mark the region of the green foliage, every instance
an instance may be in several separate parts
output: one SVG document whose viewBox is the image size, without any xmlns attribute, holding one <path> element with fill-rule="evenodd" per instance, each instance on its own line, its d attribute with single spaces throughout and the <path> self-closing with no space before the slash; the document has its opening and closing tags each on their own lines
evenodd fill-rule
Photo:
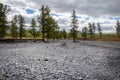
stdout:
<svg viewBox="0 0 120 80">
<path fill-rule="evenodd" d="M 78 29 L 78 22 L 77 24 L 78 20 L 77 19 L 75 10 L 74 9 L 72 15 L 72 19 L 71 23 L 72 29 L 71 28 L 69 35 L 65 30 L 64 28 L 62 31 L 60 31 L 56 20 L 51 16 L 50 15 L 50 8 L 47 6 L 45 6 L 43 5 L 40 10 L 40 16 L 38 16 L 38 21 L 40 25 L 39 28 L 39 30 L 37 30 L 37 26 L 36 26 L 37 24 L 34 18 L 32 19 L 31 24 L 31 29 L 27 31 L 25 29 L 25 20 L 23 16 L 21 15 L 16 16 L 16 14 L 14 17 L 11 22 L 11 24 L 9 27 L 9 22 L 7 20 L 7 15 L 11 10 L 9 6 L 5 5 L 4 6 L 1 2 L 0 5 L 0 38 L 4 38 L 7 34 L 7 36 L 13 36 L 11 37 L 17 39 L 18 35 L 19 36 L 21 40 L 23 36 L 24 37 L 25 37 L 27 33 L 27 37 L 34 37 L 34 39 L 37 37 L 41 37 L 41 35 L 44 42 L 46 37 L 47 41 L 50 39 L 54 39 L 52 40 L 59 39 L 64 39 L 62 38 L 66 39 L 67 37 L 71 37 L 73 38 L 73 42 L 75 42 L 76 39 L 78 34 L 77 27 Z M 120 37 L 120 24 L 119 20 L 118 20 L 115 27 L 116 29 L 116 34 L 108 34 L 102 35 L 102 29 L 100 24 L 98 22 L 97 24 L 93 23 L 89 23 L 88 26 L 88 30 L 87 27 L 84 27 L 82 30 L 81 36 L 79 37 L 83 36 L 81 37 L 90 37 L 88 36 L 92 37 L 97 38 L 95 37 L 99 38 L 98 37 L 100 38 L 105 37 L 116 37 L 116 36 Z M 99 34 L 96 34 L 95 31 L 97 30 Z"/>
<path fill-rule="evenodd" d="M 120 24 L 119 20 L 118 20 L 115 27 L 116 29 L 117 36 L 120 37 Z"/>
<path fill-rule="evenodd" d="M 32 29 L 30 31 L 31 34 L 34 38 L 35 40 L 36 36 L 37 33 L 36 30 L 37 25 L 36 27 L 36 22 L 34 18 L 33 18 L 31 22 L 31 27 Z"/>
<path fill-rule="evenodd" d="M 11 31 L 10 31 L 12 38 L 16 38 L 17 39 L 18 32 L 17 31 L 18 27 L 17 26 L 17 17 L 16 14 L 11 22 Z"/>
<path fill-rule="evenodd" d="M 63 29 L 63 38 L 66 39 L 67 37 L 67 31 L 66 33 L 65 29 Z"/>
<path fill-rule="evenodd" d="M 88 25 L 89 29 L 89 36 L 90 34 L 92 38 L 93 34 L 93 30 L 92 25 L 91 23 L 88 24 L 89 26 Z"/>
<path fill-rule="evenodd" d="M 25 28 L 25 20 L 23 16 L 21 15 L 19 15 L 18 18 L 19 30 L 19 35 L 21 40 L 23 36 L 24 38 L 25 34 L 26 30 L 25 30 L 24 26 Z"/>
<path fill-rule="evenodd" d="M 96 27 L 94 22 L 93 21 L 92 27 L 93 31 L 92 29 L 93 33 L 93 37 L 95 37 Z"/>
<path fill-rule="evenodd" d="M 40 31 L 36 31 L 36 36 L 37 38 L 41 38 L 41 32 Z"/>
<path fill-rule="evenodd" d="M 57 35 L 56 34 L 56 33 L 58 29 L 58 25 L 56 21 L 50 16 L 50 10 L 48 6 L 44 7 L 46 6 L 42 6 L 41 9 L 42 12 L 41 13 L 40 17 L 38 17 L 38 22 L 40 23 L 41 27 L 41 29 L 40 29 L 42 33 L 42 38 L 44 42 L 45 40 L 45 36 L 47 39 L 47 41 L 52 38 L 55 39 Z"/>
<path fill-rule="evenodd" d="M 88 26 L 89 30 L 87 31 L 89 31 L 89 35 L 91 35 L 91 37 L 95 37 L 95 33 L 96 29 L 95 23 L 91 23 L 93 24 L 89 23 Z"/>
<path fill-rule="evenodd" d="M 102 37 L 102 29 L 99 23 L 97 23 L 99 35 L 101 39 Z"/>
<path fill-rule="evenodd" d="M 86 38 L 87 36 L 88 28 L 86 27 L 85 26 L 82 30 L 82 35 L 81 33 L 82 37 Z"/>
<path fill-rule="evenodd" d="M 9 6 L 5 5 L 4 6 L 1 2 L 0 5 L 0 38 L 4 38 L 6 34 L 8 26 L 7 25 L 8 21 L 7 23 L 7 17 L 6 16 L 11 10 Z"/>
<path fill-rule="evenodd" d="M 42 38 L 44 42 L 45 40 L 45 35 L 46 29 L 45 31 L 46 27 L 45 29 L 46 25 L 45 26 L 46 21 L 47 13 L 46 11 L 47 9 L 45 8 L 48 8 L 43 5 L 40 10 L 41 12 L 40 16 L 38 16 L 38 21 L 40 25 L 41 28 L 40 29 L 42 33 Z"/>
<path fill-rule="evenodd" d="M 71 35 L 73 38 L 73 42 L 75 42 L 75 40 L 77 37 L 77 30 L 78 26 L 77 25 L 77 21 L 78 21 L 76 17 L 76 13 L 74 9 L 73 11 L 72 16 L 72 22 L 71 23 L 73 27 L 71 30 Z"/>
</svg>

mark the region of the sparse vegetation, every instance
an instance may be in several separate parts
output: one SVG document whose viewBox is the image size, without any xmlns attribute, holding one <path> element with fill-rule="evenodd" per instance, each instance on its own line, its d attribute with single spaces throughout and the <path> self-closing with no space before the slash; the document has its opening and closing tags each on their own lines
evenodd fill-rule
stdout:
<svg viewBox="0 0 120 80">
<path fill-rule="evenodd" d="M 62 46 L 66 46 L 66 43 L 65 42 L 60 45 Z"/>
<path fill-rule="evenodd" d="M 56 40 L 63 39 L 73 39 L 73 42 L 76 42 L 77 39 L 95 40 L 116 41 L 120 41 L 120 23 L 118 20 L 115 27 L 116 29 L 116 34 L 111 33 L 107 34 L 103 33 L 102 31 L 102 27 L 100 23 L 90 23 L 85 27 L 83 27 L 82 31 L 78 31 L 77 28 L 79 27 L 78 24 L 79 23 L 77 19 L 76 12 L 77 11 L 73 10 L 72 17 L 71 25 L 69 25 L 73 27 L 71 29 L 68 33 L 65 29 L 61 30 L 57 22 L 50 14 L 51 11 L 49 7 L 43 5 L 40 10 L 41 12 L 37 19 L 39 23 L 39 26 L 37 26 L 37 23 L 34 18 L 31 21 L 31 28 L 29 29 L 24 28 L 26 27 L 25 22 L 25 18 L 21 15 L 15 15 L 13 19 L 12 18 L 11 23 L 8 23 L 7 19 L 7 15 L 11 10 L 12 9 L 8 6 L 1 3 L 0 4 L 0 12 L 1 10 L 0 17 L 0 39 L 18 39 L 23 39 L 21 38 L 28 39 L 42 39 L 44 41 L 49 41 L 50 39 L 54 41 Z M 81 33 L 78 33 L 79 32 Z"/>
</svg>

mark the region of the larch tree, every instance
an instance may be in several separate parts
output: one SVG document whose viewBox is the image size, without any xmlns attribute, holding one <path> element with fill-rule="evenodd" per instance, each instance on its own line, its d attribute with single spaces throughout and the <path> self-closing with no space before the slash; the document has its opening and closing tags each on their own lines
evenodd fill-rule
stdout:
<svg viewBox="0 0 120 80">
<path fill-rule="evenodd" d="M 53 25 L 52 21 L 53 19 L 50 15 L 50 9 L 47 5 L 45 9 L 46 14 L 45 23 L 45 31 L 47 32 L 45 32 L 47 40 L 48 42 L 49 40 L 52 36 L 51 37 L 52 33 L 52 29 Z"/>
<path fill-rule="evenodd" d="M 36 22 L 34 18 L 33 18 L 31 22 L 31 29 L 32 27 L 31 32 L 31 34 L 35 40 L 36 37 L 36 29 L 37 25 L 36 27 Z"/>
<path fill-rule="evenodd" d="M 45 9 L 46 7 L 43 5 L 40 10 L 41 12 L 40 16 L 38 16 L 38 21 L 40 25 L 40 29 L 42 34 L 42 40 L 45 41 L 45 35 L 46 29 L 45 31 L 46 23 L 45 25 L 46 21 L 46 14 L 47 16 Z"/>
<path fill-rule="evenodd" d="M 63 38 L 66 39 L 67 37 L 67 33 L 65 29 L 63 29 Z"/>
<path fill-rule="evenodd" d="M 89 36 L 90 34 L 92 38 L 93 36 L 93 27 L 91 23 L 87 24 L 90 26 L 88 26 L 89 30 Z"/>
<path fill-rule="evenodd" d="M 18 39 L 17 38 L 18 33 L 17 28 L 18 30 L 17 23 L 17 16 L 16 14 L 11 22 L 11 32 L 10 30 L 11 34 L 12 38 Z"/>
<path fill-rule="evenodd" d="M 117 36 L 120 37 L 120 24 L 119 20 L 118 20 L 115 27 L 116 29 Z"/>
<path fill-rule="evenodd" d="M 41 29 L 40 27 L 42 34 L 42 40 L 45 41 L 45 36 L 47 39 L 47 41 L 55 36 L 53 35 L 56 31 L 58 26 L 56 20 L 55 22 L 54 17 L 53 19 L 50 15 L 50 8 L 48 6 L 44 7 L 46 6 L 42 6 L 40 10 L 41 12 L 41 14 L 42 15 L 38 16 L 38 22 L 40 23 Z"/>
<path fill-rule="evenodd" d="M 73 10 L 72 17 L 72 22 L 71 23 L 72 27 L 71 31 L 71 35 L 73 38 L 73 42 L 76 42 L 77 34 L 77 30 L 78 26 L 77 23 L 78 25 L 77 21 L 79 21 L 77 19 L 75 10 Z"/>
<path fill-rule="evenodd" d="M 57 32 L 58 34 L 58 29 L 59 29 L 57 21 L 56 22 L 54 18 L 52 18 L 51 22 L 52 20 L 51 27 L 51 37 L 53 40 L 57 39 L 58 35 Z"/>
<path fill-rule="evenodd" d="M 21 40 L 23 36 L 24 38 L 25 34 L 25 27 L 24 29 L 25 25 L 25 20 L 23 16 L 21 15 L 19 15 L 18 18 L 19 30 L 19 35 Z"/>
<path fill-rule="evenodd" d="M 99 35 L 101 40 L 102 37 L 102 28 L 100 24 L 101 23 L 97 23 Z"/>
<path fill-rule="evenodd" d="M 92 24 L 93 33 L 93 37 L 95 37 L 96 31 L 96 26 L 94 22 Z"/>
<path fill-rule="evenodd" d="M 1 2 L 0 5 L 0 38 L 4 38 L 6 34 L 8 26 L 7 18 L 7 14 L 11 11 L 11 8 L 9 6 L 5 5 L 4 6 Z"/>
<path fill-rule="evenodd" d="M 87 36 L 88 28 L 87 27 L 83 27 L 82 31 L 82 35 L 85 39 Z"/>
</svg>

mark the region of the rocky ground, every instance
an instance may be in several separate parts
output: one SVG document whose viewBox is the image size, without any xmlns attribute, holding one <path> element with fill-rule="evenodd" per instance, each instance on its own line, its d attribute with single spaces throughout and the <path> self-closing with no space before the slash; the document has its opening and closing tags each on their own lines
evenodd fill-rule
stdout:
<svg viewBox="0 0 120 80">
<path fill-rule="evenodd" d="M 76 43 L 72 43 L 72 41 L 66 41 L 53 42 L 49 43 L 36 42 L 20 43 L 0 43 L 0 80 L 120 80 L 120 42 L 107 42 L 87 41 L 80 41 Z"/>
</svg>

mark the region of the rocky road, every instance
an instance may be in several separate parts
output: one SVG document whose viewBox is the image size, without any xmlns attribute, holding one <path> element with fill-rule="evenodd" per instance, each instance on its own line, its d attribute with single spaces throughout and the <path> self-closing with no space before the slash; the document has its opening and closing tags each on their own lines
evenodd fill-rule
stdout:
<svg viewBox="0 0 120 80">
<path fill-rule="evenodd" d="M 108 42 L 88 41 L 80 41 L 76 43 L 72 43 L 72 41 L 65 40 L 63 41 L 47 43 L 38 42 L 18 43 L 0 43 L 0 80 L 120 80 L 120 42 Z"/>
</svg>

